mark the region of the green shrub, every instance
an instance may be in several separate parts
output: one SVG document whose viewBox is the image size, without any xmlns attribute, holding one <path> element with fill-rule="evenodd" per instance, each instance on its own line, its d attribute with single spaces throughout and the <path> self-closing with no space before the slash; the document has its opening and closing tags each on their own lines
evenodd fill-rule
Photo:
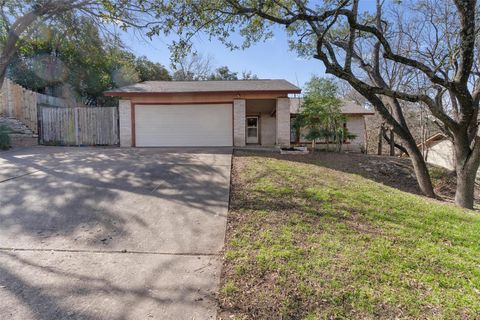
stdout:
<svg viewBox="0 0 480 320">
<path fill-rule="evenodd" d="M 10 138 L 9 134 L 10 130 L 7 126 L 0 126 L 0 150 L 6 150 L 10 148 L 11 144 Z"/>
</svg>

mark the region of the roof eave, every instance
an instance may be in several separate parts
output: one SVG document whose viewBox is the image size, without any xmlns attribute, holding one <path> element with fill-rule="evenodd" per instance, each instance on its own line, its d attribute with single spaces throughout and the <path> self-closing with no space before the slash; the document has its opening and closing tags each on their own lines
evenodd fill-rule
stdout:
<svg viewBox="0 0 480 320">
<path fill-rule="evenodd" d="M 340 114 L 345 115 L 353 115 L 351 116 L 357 115 L 361 116 L 370 115 L 375 115 L 375 113 L 368 112 L 364 113 L 353 113 L 343 112 Z M 301 114 L 301 112 L 291 112 L 291 114 L 295 114 L 296 115 Z"/>
<path fill-rule="evenodd" d="M 297 90 L 253 90 L 231 91 L 192 91 L 170 92 L 134 92 L 112 91 L 108 91 L 104 92 L 104 96 L 117 97 L 122 97 L 145 96 L 173 95 L 186 94 L 190 95 L 193 94 L 243 94 L 247 93 L 248 94 L 261 93 L 284 94 L 301 94 L 301 89 Z"/>
<path fill-rule="evenodd" d="M 369 115 L 375 115 L 375 113 L 371 112 L 352 112 L 354 113 L 350 112 L 342 112 L 342 114 L 347 115 L 364 115 L 362 116 Z"/>
</svg>

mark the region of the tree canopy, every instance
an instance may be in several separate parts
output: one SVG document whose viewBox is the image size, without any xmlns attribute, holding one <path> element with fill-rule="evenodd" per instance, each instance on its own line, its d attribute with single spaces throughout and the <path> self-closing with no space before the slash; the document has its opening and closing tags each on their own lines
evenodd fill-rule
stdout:
<svg viewBox="0 0 480 320">
<path fill-rule="evenodd" d="M 215 64 L 213 56 L 204 54 L 193 51 L 187 54 L 183 54 L 174 59 L 171 66 L 173 71 L 173 80 L 185 81 L 200 80 L 242 80 L 257 79 L 258 77 L 250 71 L 243 71 L 239 78 L 239 72 L 234 72 L 227 66 L 222 66 L 214 68 Z"/>
<path fill-rule="evenodd" d="M 307 83 L 304 90 L 305 94 L 303 100 L 302 109 L 299 115 L 296 119 L 295 124 L 298 129 L 306 127 L 307 131 L 305 138 L 312 141 L 313 148 L 315 148 L 316 141 L 323 140 L 327 143 L 327 151 L 332 141 L 336 146 L 337 151 L 340 151 L 344 141 L 349 135 L 345 126 L 346 118 L 341 112 L 342 101 L 337 96 L 337 86 L 332 80 L 315 76 L 313 76 Z"/>
<path fill-rule="evenodd" d="M 209 80 L 238 80 L 238 72 L 233 72 L 227 67 L 229 66 L 223 66 L 218 68 L 217 68 L 214 73 L 213 73 L 209 76 Z"/>
<path fill-rule="evenodd" d="M 74 28 L 60 24 L 42 24 L 29 38 L 22 41 L 8 69 L 8 76 L 16 82 L 29 89 L 57 96 L 63 96 L 67 95 L 91 105 L 114 103 L 114 99 L 102 96 L 104 91 L 117 87 L 141 81 L 156 80 L 171 80 L 168 70 L 160 64 L 150 61 L 145 57 L 136 58 L 122 43 L 118 38 L 112 35 L 102 36 L 97 26 L 86 18 L 79 18 Z"/>
<path fill-rule="evenodd" d="M 313 1 L 287 0 L 247 0 L 199 1 L 181 0 L 177 1 L 157 0 L 156 5 L 158 17 L 163 22 L 156 31 L 177 34 L 181 38 L 172 44 L 179 52 L 191 46 L 191 39 L 200 31 L 217 38 L 231 48 L 247 47 L 256 42 L 272 36 L 274 30 L 284 29 L 288 35 L 290 47 L 300 55 L 313 58 L 322 62 L 327 72 L 347 82 L 357 91 L 365 97 L 404 144 L 411 158 L 420 188 L 428 196 L 435 197 L 428 169 L 403 114 L 402 101 L 424 104 L 438 121 L 439 126 L 454 144 L 457 179 L 456 203 L 464 207 L 473 208 L 474 178 L 480 164 L 480 137 L 478 133 L 478 116 L 480 96 L 478 21 L 479 7 L 476 0 L 444 0 L 396 1 L 388 2 L 377 0 L 375 10 L 365 9 L 361 0 L 335 0 Z M 232 34 L 240 34 L 243 38 L 242 43 L 235 43 Z M 183 20 L 177 17 L 190 17 Z"/>
<path fill-rule="evenodd" d="M 123 1 L 105 0 L 101 1 L 83 0 L 52 0 L 46 1 L 24 0 L 6 0 L 0 2 L 0 87 L 3 82 L 7 70 L 21 46 L 23 41 L 28 41 L 31 35 L 35 33 L 42 24 L 46 23 L 63 24 L 67 29 L 76 30 L 79 19 L 86 18 L 94 25 L 106 32 L 114 25 L 124 30 L 129 27 L 141 29 L 153 27 L 153 19 L 155 15 L 151 3 L 143 0 Z"/>
</svg>

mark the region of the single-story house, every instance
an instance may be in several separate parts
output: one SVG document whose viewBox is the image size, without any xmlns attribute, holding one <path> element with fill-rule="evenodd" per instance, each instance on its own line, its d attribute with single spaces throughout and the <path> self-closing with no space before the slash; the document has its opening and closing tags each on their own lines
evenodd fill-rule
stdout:
<svg viewBox="0 0 480 320">
<path fill-rule="evenodd" d="M 449 170 L 455 170 L 454 150 L 452 141 L 443 133 L 440 132 L 433 135 L 426 139 L 424 145 L 418 144 L 419 149 L 424 151 L 425 156 L 425 160 L 427 163 L 443 167 Z M 477 173 L 477 182 L 480 182 L 480 169 Z"/>
<path fill-rule="evenodd" d="M 440 166 L 451 170 L 455 170 L 453 145 L 451 141 L 442 133 L 437 133 L 425 140 L 424 145 L 420 144 L 418 146 L 420 150 L 424 150 L 425 158 L 426 162 L 432 164 Z"/>
<path fill-rule="evenodd" d="M 105 95 L 120 97 L 119 107 L 120 123 L 120 145 L 138 147 L 173 146 L 243 146 L 250 144 L 290 146 L 290 103 L 289 94 L 299 94 L 301 89 L 284 80 L 238 80 L 236 81 L 148 81 L 105 92 Z"/>
<path fill-rule="evenodd" d="M 288 96 L 301 93 L 301 89 L 285 80 L 246 80 L 224 81 L 149 81 L 131 85 L 105 92 L 107 96 L 119 97 L 120 145 L 126 147 L 148 147 L 181 146 L 189 147 L 202 146 L 233 146 L 240 147 L 248 145 L 275 146 L 289 147 L 292 141 L 291 119 L 299 109 L 300 100 Z M 363 115 L 368 114 L 365 109 L 349 105 L 345 111 L 351 119 L 347 124 L 352 132 L 363 137 L 364 133 Z"/>
</svg>

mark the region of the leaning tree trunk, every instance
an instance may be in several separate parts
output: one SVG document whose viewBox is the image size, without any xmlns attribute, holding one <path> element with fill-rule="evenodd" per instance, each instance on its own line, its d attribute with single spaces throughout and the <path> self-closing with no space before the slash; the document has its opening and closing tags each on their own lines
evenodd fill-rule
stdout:
<svg viewBox="0 0 480 320">
<path fill-rule="evenodd" d="M 382 138 L 383 139 L 384 128 L 383 125 L 382 125 L 379 130 L 378 138 L 377 155 L 382 155 L 383 147 L 382 142 L 383 142 Z"/>
<path fill-rule="evenodd" d="M 395 156 L 395 143 L 394 134 L 393 130 L 390 130 L 390 137 L 389 146 L 390 148 L 389 152 L 390 156 Z"/>
<path fill-rule="evenodd" d="M 421 191 L 425 196 L 430 197 L 435 197 L 435 195 L 432 184 L 430 175 L 425 160 L 424 162 L 423 156 L 418 148 L 413 141 L 413 147 L 411 142 L 407 142 L 406 148 L 411 159 L 412 163 L 419 187 Z"/>
<path fill-rule="evenodd" d="M 400 156 L 402 153 L 408 156 L 409 156 L 409 154 L 406 148 L 399 144 L 394 141 L 393 142 L 393 146 L 399 150 L 400 150 L 401 154 L 400 152 Z M 383 138 L 388 144 L 392 145 L 391 142 L 391 140 L 387 135 L 385 131 L 383 133 Z M 395 155 L 395 153 L 392 154 Z"/>
<path fill-rule="evenodd" d="M 403 142 L 412 162 L 418 185 L 421 191 L 425 196 L 434 198 L 436 196 L 433 187 L 427 165 L 420 150 L 417 145 L 417 143 L 407 126 L 405 118 L 404 118 L 401 106 L 397 99 L 386 98 L 391 107 L 393 118 L 389 118 L 390 122 L 385 118 L 386 122 L 392 127 L 391 129 Z M 397 120 L 396 124 L 393 120 Z M 392 141 L 395 146 L 395 141 Z"/>
<path fill-rule="evenodd" d="M 409 131 L 399 128 L 399 132 L 395 131 L 398 137 L 404 142 L 406 150 L 409 156 L 412 163 L 417 182 L 419 187 L 421 191 L 425 196 L 433 198 L 436 197 L 431 180 L 430 174 L 426 163 L 420 150 L 417 145 L 415 140 Z"/>
<path fill-rule="evenodd" d="M 3 53 L 2 56 L 0 58 L 0 89 L 2 88 L 6 75 L 8 64 L 8 58 L 3 56 Z"/>
</svg>

